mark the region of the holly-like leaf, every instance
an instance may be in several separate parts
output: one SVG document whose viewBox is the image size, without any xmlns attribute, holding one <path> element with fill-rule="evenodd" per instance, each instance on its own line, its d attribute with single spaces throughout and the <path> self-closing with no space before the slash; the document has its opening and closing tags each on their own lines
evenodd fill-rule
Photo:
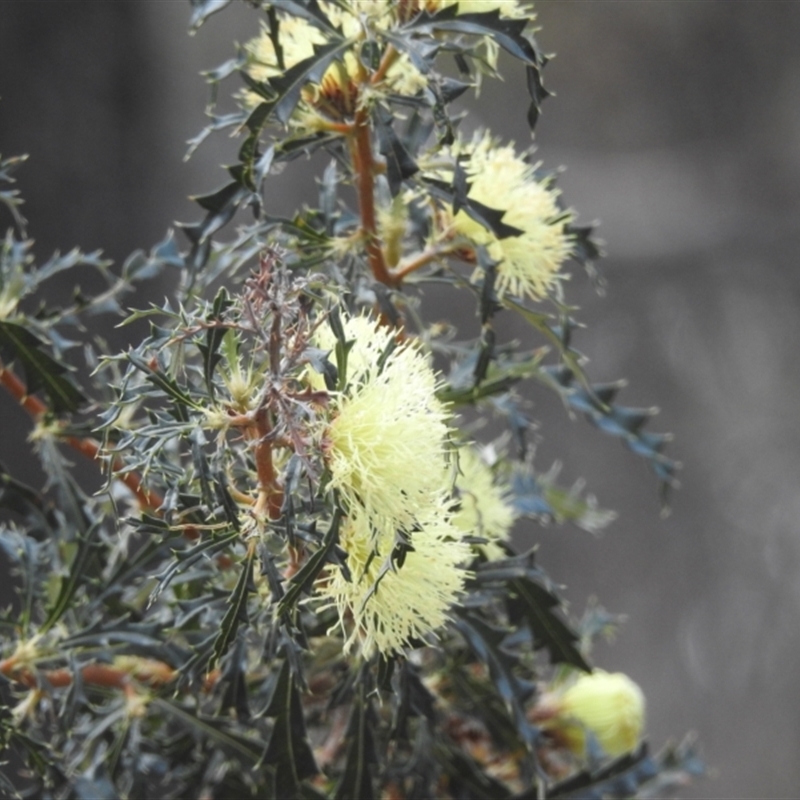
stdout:
<svg viewBox="0 0 800 800">
<path fill-rule="evenodd" d="M 23 229 L 26 221 L 18 209 L 24 203 L 19 195 L 19 191 L 15 189 L 7 189 L 0 190 L 0 202 L 8 208 L 19 228 Z M 10 184 L 15 183 L 15 178 L 12 177 L 13 172 L 28 159 L 27 154 L 22 156 L 10 157 L 4 159 L 0 158 L 0 182 Z"/>
<path fill-rule="evenodd" d="M 406 30 L 421 31 L 444 31 L 489 37 L 514 57 L 529 65 L 538 66 L 541 60 L 532 42 L 523 32 L 528 23 L 527 18 L 513 18 L 503 17 L 498 9 L 487 12 L 463 14 L 459 12 L 458 6 L 454 5 L 432 13 L 425 11 L 418 15 L 405 26 Z"/>
<path fill-rule="evenodd" d="M 522 235 L 523 231 L 503 222 L 502 219 L 506 212 L 505 210 L 491 208 L 468 197 L 465 190 L 460 191 L 456 185 L 449 185 L 445 182 L 431 177 L 422 177 L 421 179 L 430 193 L 464 210 L 466 214 L 482 225 L 499 239 Z"/>
<path fill-rule="evenodd" d="M 525 713 L 525 703 L 533 691 L 533 687 L 517 676 L 515 669 L 517 660 L 505 646 L 506 638 L 511 631 L 496 628 L 488 624 L 471 611 L 462 610 L 453 624 L 461 634 L 478 660 L 488 668 L 493 683 L 511 716 L 520 739 L 532 753 L 538 731 L 528 720 Z"/>
<path fill-rule="evenodd" d="M 353 42 L 336 35 L 333 40 L 323 45 L 315 45 L 313 55 L 288 69 L 280 75 L 269 80 L 262 85 L 262 90 L 269 99 L 263 106 L 267 106 L 260 113 L 275 117 L 281 124 L 286 125 L 300 99 L 303 87 L 309 83 L 318 83 L 331 63 L 352 46 Z M 251 126 L 250 119 L 247 127 Z"/>
<path fill-rule="evenodd" d="M 233 305 L 233 301 L 229 296 L 225 287 L 221 287 L 216 296 L 210 312 L 205 319 L 208 326 L 204 343 L 198 344 L 198 348 L 203 356 L 203 364 L 206 386 L 212 399 L 216 393 L 212 378 L 214 370 L 222 357 L 218 352 L 227 330 L 222 324 L 227 310 Z"/>
<path fill-rule="evenodd" d="M 626 754 L 596 770 L 585 769 L 570 777 L 551 786 L 545 794 L 546 800 L 566 800 L 570 798 L 580 797 L 589 800 L 602 800 L 607 797 L 631 797 L 635 795 L 640 785 L 653 777 L 653 764 L 648 754 L 647 743 L 642 743 L 635 752 Z M 513 800 L 529 800 L 529 794 L 523 793 Z"/>
<path fill-rule="evenodd" d="M 197 411 L 203 411 L 202 407 L 192 399 L 186 390 L 179 386 L 175 380 L 147 362 L 138 355 L 132 352 L 127 354 L 127 359 L 138 369 L 144 373 L 147 380 L 174 400 L 177 406 L 179 419 L 185 420 L 185 409 L 191 408 Z"/>
</svg>

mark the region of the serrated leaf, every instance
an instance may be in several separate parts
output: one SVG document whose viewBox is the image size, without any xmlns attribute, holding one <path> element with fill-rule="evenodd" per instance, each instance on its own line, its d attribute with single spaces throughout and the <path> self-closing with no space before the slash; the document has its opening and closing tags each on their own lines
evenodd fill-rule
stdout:
<svg viewBox="0 0 800 800">
<path fill-rule="evenodd" d="M 535 647 L 545 647 L 553 664 L 565 663 L 587 672 L 592 669 L 578 648 L 579 636 L 553 611 L 561 606 L 560 600 L 552 593 L 540 585 L 527 578 L 517 578 L 508 582 L 508 593 L 507 604 L 512 622 L 518 623 L 523 620 L 533 634 Z"/>
<path fill-rule="evenodd" d="M 461 14 L 457 6 L 450 6 L 433 13 L 424 10 L 404 27 L 411 30 L 440 30 L 488 37 L 513 56 L 527 64 L 538 66 L 540 59 L 532 43 L 523 33 L 528 22 L 527 18 L 515 18 L 503 17 L 498 9 L 487 12 Z"/>
<path fill-rule="evenodd" d="M 577 797 L 594 797 L 601 798 L 609 796 L 622 797 L 634 796 L 641 782 L 635 774 L 638 766 L 649 757 L 646 743 L 642 743 L 635 752 L 626 754 L 597 770 L 585 769 L 550 787 L 545 795 L 546 800 L 565 800 Z M 622 793 L 613 791 L 613 784 L 626 777 L 631 779 L 624 784 Z"/>
<path fill-rule="evenodd" d="M 175 576 L 192 566 L 203 557 L 209 558 L 228 547 L 239 538 L 237 533 L 232 533 L 220 538 L 209 538 L 189 549 L 176 552 L 174 561 L 165 569 L 155 577 L 159 581 L 150 596 L 149 603 L 152 604 Z"/>
<path fill-rule="evenodd" d="M 506 214 L 505 210 L 491 208 L 468 197 L 466 192 L 435 178 L 424 176 L 421 179 L 431 194 L 445 200 L 454 205 L 458 204 L 461 209 L 474 220 L 478 222 L 500 239 L 521 235 L 523 231 L 513 226 L 503 223 L 502 218 Z"/>
<path fill-rule="evenodd" d="M 87 400 L 74 383 L 65 376 L 68 371 L 67 366 L 58 362 L 43 349 L 46 345 L 42 340 L 21 325 L 6 321 L 0 321 L 0 356 L 7 361 L 16 361 L 20 363 L 24 371 L 28 392 L 32 393 L 42 390 L 48 398 L 53 410 L 58 413 L 75 411 Z"/>
<path fill-rule="evenodd" d="M 228 329 L 222 325 L 226 311 L 233 305 L 233 301 L 229 296 L 225 287 L 221 287 L 216 296 L 210 312 L 205 321 L 209 326 L 206 333 L 205 343 L 197 345 L 203 357 L 204 376 L 209 395 L 213 399 L 215 395 L 215 388 L 213 382 L 213 374 L 216 367 L 222 357 L 218 351 Z"/>
<path fill-rule="evenodd" d="M 19 207 L 24 203 L 19 195 L 19 191 L 15 189 L 3 189 L 0 193 L 0 202 L 6 206 L 12 215 L 16 223 L 21 230 L 25 228 L 26 220 L 19 211 Z M 21 155 L 4 159 L 0 158 L 0 181 L 12 184 L 16 182 L 12 175 L 15 170 L 28 159 L 28 155 Z"/>
<path fill-rule="evenodd" d="M 525 702 L 534 689 L 515 675 L 516 658 L 504 649 L 504 641 L 510 631 L 495 628 L 467 610 L 461 610 L 454 622 L 455 627 L 461 634 L 478 660 L 488 668 L 493 684 L 505 703 L 507 709 L 513 719 L 518 735 L 532 754 L 538 731 L 528 720 L 525 713 Z"/>
<path fill-rule="evenodd" d="M 230 4 L 233 0 L 190 0 L 192 8 L 192 13 L 190 21 L 190 27 L 194 32 L 202 25 L 209 16 L 220 11 Z"/>
<path fill-rule="evenodd" d="M 126 357 L 128 361 L 145 374 L 146 379 L 155 386 L 162 390 L 167 396 L 172 398 L 179 407 L 190 408 L 197 411 L 203 411 L 202 407 L 191 398 L 187 392 L 178 385 L 176 381 L 165 374 L 160 370 L 152 367 L 149 363 L 131 351 Z"/>
<path fill-rule="evenodd" d="M 259 108 L 266 106 L 259 114 L 266 114 L 264 120 L 271 115 L 277 118 L 283 125 L 287 125 L 290 117 L 299 101 L 303 87 L 310 83 L 318 83 L 329 66 L 339 55 L 344 53 L 354 43 L 350 40 L 340 39 L 335 40 L 326 44 L 314 46 L 314 54 L 293 66 L 280 75 L 265 82 L 266 92 L 271 98 Z"/>
</svg>

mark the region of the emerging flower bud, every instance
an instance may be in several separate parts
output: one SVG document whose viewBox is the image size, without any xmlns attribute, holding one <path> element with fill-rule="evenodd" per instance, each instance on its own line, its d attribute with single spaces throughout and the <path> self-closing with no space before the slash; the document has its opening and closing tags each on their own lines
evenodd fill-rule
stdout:
<svg viewBox="0 0 800 800">
<path fill-rule="evenodd" d="M 551 725 L 557 738 L 562 739 L 570 750 L 579 755 L 586 753 L 586 733 L 590 732 L 608 755 L 617 756 L 633 750 L 637 745 L 643 731 L 645 711 L 645 699 L 640 687 L 623 673 L 609 673 L 597 669 L 592 674 L 584 674 L 561 695 L 557 712 Z"/>
</svg>

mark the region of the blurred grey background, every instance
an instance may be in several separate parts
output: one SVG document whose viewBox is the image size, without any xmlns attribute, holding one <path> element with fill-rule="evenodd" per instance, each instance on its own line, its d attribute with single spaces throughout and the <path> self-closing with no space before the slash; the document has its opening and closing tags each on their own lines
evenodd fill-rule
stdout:
<svg viewBox="0 0 800 800">
<path fill-rule="evenodd" d="M 595 652 L 601 667 L 627 672 L 643 686 L 649 700 L 649 732 L 654 747 L 693 728 L 717 777 L 696 784 L 685 796 L 710 798 L 787 798 L 800 796 L 800 500 L 800 370 L 796 367 L 800 302 L 800 225 L 800 2 L 554 1 L 537 3 L 543 50 L 558 54 L 545 71 L 546 85 L 559 96 L 548 100 L 535 137 L 545 167 L 567 166 L 560 182 L 567 202 L 588 222 L 599 219 L 608 256 L 601 264 L 608 294 L 600 298 L 578 270 L 566 290 L 588 328 L 577 336 L 594 380 L 630 379 L 620 402 L 663 409 L 650 428 L 676 433 L 669 452 L 685 464 L 670 518 L 660 520 L 655 478 L 640 460 L 581 420 L 571 421 L 546 390 L 530 390 L 541 426 L 540 468 L 561 457 L 566 480 L 584 477 L 602 505 L 619 511 L 619 519 L 599 538 L 571 528 L 532 529 L 544 563 L 579 615 L 594 594 L 608 610 L 629 614 L 616 642 Z M 181 0 L 60 1 L 4 0 L 0 5 L 0 153 L 30 152 L 31 161 L 17 174 L 38 256 L 73 247 L 100 248 L 117 261 L 160 240 L 171 222 L 198 216 L 186 195 L 210 191 L 225 180 L 219 164 L 231 162 L 237 144 L 218 134 L 184 164 L 185 142 L 203 127 L 207 88 L 197 72 L 217 66 L 258 30 L 258 14 L 241 3 L 210 19 L 195 37 L 187 36 L 188 2 Z M 521 145 L 528 144 L 521 80 L 510 72 L 505 83 L 486 83 L 478 118 Z M 13 462 L 20 478 L 39 483 L 37 468 L 12 455 L 24 444 L 28 422 L 10 400 L 0 396 L 0 459 Z M 290 168 L 268 185 L 275 202 L 295 207 L 312 181 Z M 161 299 L 168 288 L 152 285 L 138 304 Z"/>
</svg>

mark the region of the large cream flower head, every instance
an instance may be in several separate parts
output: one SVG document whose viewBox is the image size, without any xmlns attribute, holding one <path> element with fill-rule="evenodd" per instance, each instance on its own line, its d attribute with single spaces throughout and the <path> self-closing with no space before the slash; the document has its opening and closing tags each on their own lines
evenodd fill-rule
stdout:
<svg viewBox="0 0 800 800">
<path fill-rule="evenodd" d="M 502 222 L 518 229 L 522 233 L 500 239 L 461 209 L 452 221 L 455 232 L 486 248 L 493 259 L 499 262 L 495 287 L 498 295 L 509 294 L 541 301 L 559 278 L 559 270 L 572 251 L 572 240 L 564 226 L 573 219 L 572 212 L 562 210 L 557 203 L 558 191 L 553 188 L 552 181 L 537 179 L 534 167 L 524 161 L 511 145 L 502 146 L 485 133 L 468 146 L 458 145 L 454 150 L 456 155 L 463 153 L 470 156 L 465 167 L 470 185 L 468 197 L 486 206 L 503 211 Z"/>
<path fill-rule="evenodd" d="M 466 572 L 458 567 L 469 560 L 470 550 L 452 522 L 449 509 L 453 478 L 449 463 L 450 435 L 448 410 L 436 399 L 437 377 L 426 354 L 413 342 L 396 343 L 397 332 L 364 315 L 341 319 L 346 339 L 353 342 L 347 361 L 345 390 L 331 399 L 331 418 L 323 435 L 325 458 L 330 474 L 329 488 L 336 491 L 347 514 L 339 539 L 347 555 L 350 580 L 334 567 L 319 592 L 337 607 L 343 628 L 351 617 L 353 626 L 346 647 L 360 641 L 363 654 L 395 651 L 443 626 L 448 610 L 463 589 Z M 315 345 L 332 351 L 337 343 L 331 330 L 321 327 Z M 392 557 L 397 540 L 407 543 L 402 557 Z"/>
</svg>

